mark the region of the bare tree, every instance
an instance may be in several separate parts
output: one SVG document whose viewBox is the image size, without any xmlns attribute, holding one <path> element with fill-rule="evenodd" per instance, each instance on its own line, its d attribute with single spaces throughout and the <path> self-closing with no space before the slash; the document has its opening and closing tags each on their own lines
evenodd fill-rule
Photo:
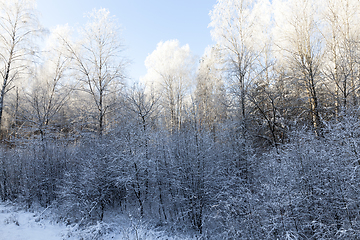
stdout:
<svg viewBox="0 0 360 240">
<path fill-rule="evenodd" d="M 151 124 L 154 120 L 154 116 L 158 111 L 158 103 L 160 97 L 155 95 L 154 91 L 147 92 L 144 86 L 134 85 L 128 92 L 126 95 L 126 107 L 131 113 L 135 114 L 135 118 L 139 123 L 141 127 L 143 134 L 143 145 L 145 148 L 145 156 L 147 159 L 149 154 L 148 151 L 148 146 L 149 136 L 148 131 L 150 131 Z"/>
<path fill-rule="evenodd" d="M 281 53 L 281 59 L 288 68 L 299 86 L 306 91 L 308 102 L 309 117 L 314 130 L 317 135 L 320 135 L 321 123 L 319 110 L 320 106 L 318 91 L 320 86 L 321 76 L 322 58 L 324 53 L 323 42 L 323 38 L 319 30 L 320 28 L 318 19 L 319 15 L 316 10 L 316 4 L 310 0 L 292 1 L 286 2 L 281 8 L 280 6 L 278 15 L 275 14 L 276 26 L 274 32 L 275 42 Z M 286 11 L 285 17 L 281 15 L 280 11 Z"/>
<path fill-rule="evenodd" d="M 230 0 L 219 0 L 215 6 L 213 11 L 210 12 L 211 22 L 209 26 L 213 28 L 211 33 L 213 38 L 218 44 L 222 52 L 226 65 L 225 67 L 229 74 L 229 86 L 235 98 L 235 107 L 242 122 L 246 119 L 246 93 L 249 86 L 254 80 L 259 72 L 258 63 L 260 62 L 261 54 L 265 46 L 265 33 L 266 26 L 270 20 L 270 15 L 266 8 L 270 9 L 268 1 L 252 1 L 246 0 L 242 1 Z"/>
<path fill-rule="evenodd" d="M 331 95 L 332 94 L 335 101 L 335 115 L 337 117 L 342 109 L 346 109 L 350 106 L 357 106 L 357 96 L 356 92 L 359 88 L 358 77 L 358 63 L 357 61 L 359 32 L 357 24 L 355 24 L 359 19 L 360 15 L 359 8 L 360 6 L 358 1 L 348 0 L 337 1 L 331 0 L 326 0 L 326 7 L 324 10 L 324 22 L 325 26 L 323 32 L 326 42 L 326 52 L 325 59 L 326 63 L 324 67 L 323 72 L 326 78 L 326 85 Z"/>
<path fill-rule="evenodd" d="M 2 0 L 0 3 L 0 78 L 0 127 L 4 124 L 3 120 L 4 104 L 6 94 L 14 88 L 14 82 L 18 79 L 27 71 L 29 64 L 30 56 L 34 55 L 36 51 L 33 38 L 42 32 L 41 26 L 40 27 L 35 9 L 35 1 L 31 0 Z"/>
<path fill-rule="evenodd" d="M 165 118 L 169 129 L 180 130 L 183 119 L 183 107 L 186 101 L 186 97 L 189 96 L 193 74 L 194 62 L 189 46 L 187 45 L 180 47 L 178 40 L 171 40 L 173 41 L 160 42 L 157 47 L 147 58 L 145 62 L 148 72 L 143 81 L 149 85 L 154 87 L 157 92 L 162 95 L 161 101 L 165 111 Z"/>
<path fill-rule="evenodd" d="M 231 100 L 228 109 L 233 111 L 232 115 L 236 120 L 233 129 L 232 137 L 234 144 L 233 149 L 237 156 L 235 161 L 237 168 L 241 169 L 241 175 L 248 183 L 250 180 L 250 167 L 248 147 L 250 143 L 248 136 L 249 128 L 249 103 L 247 99 L 247 95 L 253 84 L 258 79 L 259 73 L 263 71 L 263 67 L 260 63 L 263 61 L 263 54 L 266 44 L 267 35 L 266 28 L 270 21 L 269 2 L 265 0 L 252 1 L 248 0 L 236 1 L 238 0 L 219 0 L 210 13 L 211 21 L 209 26 L 213 28 L 211 32 L 213 38 L 219 46 L 224 63 L 224 70 L 228 75 L 226 85 L 228 90 L 231 94 Z"/>
<path fill-rule="evenodd" d="M 65 38 L 63 38 L 65 44 L 74 62 L 74 70 L 76 71 L 78 80 L 81 84 L 81 90 L 88 93 L 96 110 L 96 129 L 99 135 L 103 134 L 106 128 L 106 117 L 114 103 L 113 101 L 124 83 L 125 75 L 125 67 L 127 63 L 125 59 L 121 54 L 124 49 L 123 43 L 119 37 L 120 31 L 115 20 L 105 8 L 99 10 L 95 10 L 88 14 L 89 21 L 85 27 L 80 31 L 81 39 L 74 44 Z"/>
<path fill-rule="evenodd" d="M 60 112 L 68 101 L 73 89 L 68 79 L 70 79 L 69 72 L 71 60 L 66 54 L 66 50 L 62 48 L 61 39 L 58 38 L 58 34 L 63 33 L 66 28 L 59 27 L 52 33 L 47 43 L 48 43 L 42 56 L 43 58 L 43 62 L 34 76 L 34 80 L 32 83 L 32 89 L 28 89 L 27 98 L 29 105 L 25 105 L 25 108 L 23 109 L 25 120 L 29 122 L 36 127 L 36 131 L 40 132 L 42 138 L 44 137 L 46 128 L 48 128 L 52 121 L 56 121 L 56 117 Z M 56 130 L 61 131 L 63 126 L 57 125 L 61 128 Z"/>
<path fill-rule="evenodd" d="M 215 46 L 210 48 L 206 49 L 205 53 L 201 59 L 196 78 L 195 100 L 198 116 L 199 125 L 201 129 L 206 129 L 213 132 L 215 137 L 215 132 L 216 124 L 222 122 L 226 117 L 226 102 L 225 85 L 224 87 L 221 65 L 221 59 L 219 51 Z"/>
</svg>

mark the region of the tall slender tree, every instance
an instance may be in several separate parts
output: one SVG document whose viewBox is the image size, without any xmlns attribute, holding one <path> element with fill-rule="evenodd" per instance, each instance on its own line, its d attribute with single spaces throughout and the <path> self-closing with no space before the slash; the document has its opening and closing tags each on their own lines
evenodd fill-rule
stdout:
<svg viewBox="0 0 360 240">
<path fill-rule="evenodd" d="M 321 126 L 319 90 L 320 92 L 322 58 L 324 54 L 323 36 L 320 31 L 321 25 L 319 19 L 319 11 L 315 2 L 310 0 L 278 2 L 278 12 L 275 12 L 276 27 L 274 29 L 274 33 L 275 43 L 278 48 L 281 55 L 278 56 L 288 68 L 296 84 L 301 89 L 305 90 L 308 103 L 307 107 L 311 124 L 316 134 L 320 136 Z M 280 14 L 284 10 L 287 14 Z"/>
<path fill-rule="evenodd" d="M 35 39 L 42 31 L 42 29 L 39 23 L 34 0 L 1 0 L 0 3 L 0 127 L 4 126 L 3 118 L 5 97 L 8 92 L 14 88 L 15 81 L 19 79 L 29 68 L 29 61 L 36 52 Z"/>
<path fill-rule="evenodd" d="M 59 27 L 54 30 L 48 40 L 47 45 L 42 54 L 43 62 L 39 67 L 38 71 L 34 74 L 32 83 L 28 88 L 27 98 L 29 105 L 26 104 L 23 111 L 25 113 L 23 117 L 34 126 L 36 131 L 39 131 L 42 137 L 45 137 L 45 132 L 50 125 L 54 123 L 60 112 L 67 103 L 74 88 L 70 83 L 69 79 L 71 79 L 69 74 L 71 59 L 66 54 L 66 52 L 61 43 L 61 39 L 58 38 L 59 34 L 63 34 L 67 32 L 67 28 Z M 61 131 L 62 126 L 58 125 L 60 127 L 59 131 Z"/>
<path fill-rule="evenodd" d="M 223 80 L 221 59 L 219 51 L 216 47 L 212 47 L 206 49 L 205 53 L 201 59 L 196 78 L 195 100 L 196 110 L 198 117 L 199 127 L 202 129 L 206 129 L 213 132 L 215 137 L 215 130 L 217 123 L 221 123 L 226 117 L 226 99 L 225 88 Z"/>
<path fill-rule="evenodd" d="M 191 53 L 188 45 L 180 47 L 178 40 L 170 40 L 172 41 L 160 42 L 155 50 L 146 59 L 145 64 L 148 70 L 148 74 L 142 80 L 150 86 L 153 85 L 154 89 L 161 95 L 161 102 L 164 109 L 164 114 L 168 128 L 172 130 L 180 129 L 183 121 L 183 108 L 186 98 L 189 94 L 192 83 L 194 68 L 194 59 Z"/>
<path fill-rule="evenodd" d="M 246 0 L 242 1 L 232 0 L 219 0 L 210 13 L 211 20 L 210 27 L 212 27 L 211 33 L 213 38 L 218 44 L 224 58 L 227 72 L 229 73 L 228 84 L 234 96 L 234 106 L 240 119 L 244 122 L 247 114 L 246 109 L 246 94 L 247 90 L 260 71 L 259 64 L 261 60 L 261 53 L 266 45 L 266 38 L 264 34 L 267 25 L 270 21 L 270 12 L 266 10 L 270 6 L 268 2 L 263 0 L 255 1 Z"/>
<path fill-rule="evenodd" d="M 77 43 L 72 43 L 68 40 L 63 38 L 65 44 L 74 62 L 74 69 L 77 73 L 77 77 L 81 86 L 81 90 L 87 93 L 96 111 L 95 123 L 98 134 L 102 135 L 106 129 L 106 118 L 113 106 L 114 100 L 124 84 L 125 74 L 125 69 L 127 62 L 125 58 L 122 54 L 124 47 L 123 43 L 120 38 L 120 31 L 115 19 L 111 16 L 109 11 L 105 9 L 94 10 L 88 14 L 89 21 L 84 28 L 80 31 L 81 38 Z"/>
<path fill-rule="evenodd" d="M 325 77 L 325 83 L 331 95 L 335 105 L 335 113 L 336 117 L 341 113 L 339 112 L 357 104 L 357 91 L 359 87 L 358 76 L 358 60 L 357 62 L 359 31 L 358 27 L 355 23 L 359 21 L 360 17 L 360 5 L 359 1 L 349 0 L 333 1 L 335 0 L 326 0 L 324 11 L 322 22 L 323 20 L 325 27 L 322 29 L 326 44 L 326 52 L 324 60 L 325 63 L 322 71 Z"/>
</svg>

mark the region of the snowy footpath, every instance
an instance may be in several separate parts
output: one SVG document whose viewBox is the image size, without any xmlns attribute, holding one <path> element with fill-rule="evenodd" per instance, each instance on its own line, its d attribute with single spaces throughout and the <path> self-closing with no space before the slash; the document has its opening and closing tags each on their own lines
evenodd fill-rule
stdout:
<svg viewBox="0 0 360 240">
<path fill-rule="evenodd" d="M 17 210 L 14 206 L 8 204 L 0 203 L 0 240 L 62 240 L 64 232 L 66 232 L 66 227 L 58 224 L 53 224 L 48 221 L 44 220 L 40 220 L 34 213 L 26 212 L 21 210 Z"/>
</svg>

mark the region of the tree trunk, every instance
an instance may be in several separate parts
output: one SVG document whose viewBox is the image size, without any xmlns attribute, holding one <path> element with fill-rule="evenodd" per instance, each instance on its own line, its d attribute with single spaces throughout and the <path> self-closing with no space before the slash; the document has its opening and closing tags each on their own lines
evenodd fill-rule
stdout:
<svg viewBox="0 0 360 240">
<path fill-rule="evenodd" d="M 4 98 L 6 93 L 6 88 L 8 84 L 8 81 L 10 73 L 11 61 L 13 50 L 11 50 L 10 54 L 10 58 L 7 64 L 7 67 L 5 75 L 3 80 L 3 84 L 1 89 L 0 98 L 0 131 L 2 127 L 3 126 L 2 122 L 3 114 Z"/>
</svg>

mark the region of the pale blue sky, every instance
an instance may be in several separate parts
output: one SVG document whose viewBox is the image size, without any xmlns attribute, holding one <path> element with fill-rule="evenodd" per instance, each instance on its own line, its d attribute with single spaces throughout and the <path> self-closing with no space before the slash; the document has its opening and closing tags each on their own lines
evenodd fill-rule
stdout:
<svg viewBox="0 0 360 240">
<path fill-rule="evenodd" d="M 95 8 L 107 8 L 111 14 L 116 16 L 123 29 L 122 36 L 128 49 L 123 53 L 133 62 L 128 68 L 128 73 L 129 77 L 136 81 L 142 76 L 146 74 L 146 69 L 144 65 L 145 58 L 155 49 L 158 42 L 167 40 L 178 39 L 181 45 L 189 44 L 190 48 L 194 54 L 200 57 L 207 46 L 213 44 L 210 34 L 210 29 L 207 27 L 210 22 L 209 12 L 216 3 L 216 0 L 37 0 L 37 5 L 41 15 L 40 20 L 45 27 L 50 28 L 68 23 L 71 26 L 85 23 L 84 13 L 88 12 Z"/>
</svg>

